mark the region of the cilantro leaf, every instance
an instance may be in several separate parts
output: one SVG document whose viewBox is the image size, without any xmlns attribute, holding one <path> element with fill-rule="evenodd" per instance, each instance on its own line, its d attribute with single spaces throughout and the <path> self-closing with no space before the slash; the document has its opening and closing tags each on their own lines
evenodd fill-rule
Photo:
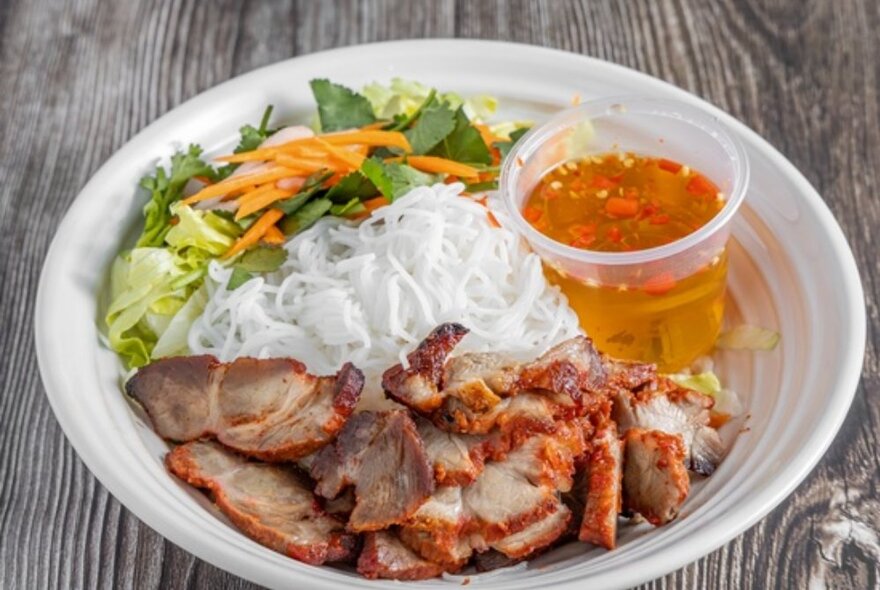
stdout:
<svg viewBox="0 0 880 590">
<path fill-rule="evenodd" d="M 379 192 L 375 185 L 360 171 L 356 170 L 341 178 L 338 183 L 331 187 L 325 196 L 335 203 L 346 203 L 351 198 L 365 199 L 375 195 Z"/>
<path fill-rule="evenodd" d="M 429 153 L 459 162 L 489 164 L 491 163 L 491 155 L 479 131 L 473 127 L 464 112 L 463 108 L 459 107 L 455 113 L 455 128 Z"/>
<path fill-rule="evenodd" d="M 277 130 L 268 130 L 268 122 L 274 107 L 269 104 L 265 110 L 258 129 L 249 124 L 240 128 L 240 141 L 233 153 L 240 153 L 257 149 L 264 141 Z M 215 180 L 221 180 L 226 178 L 241 164 L 232 163 L 218 168 L 214 176 Z"/>
<path fill-rule="evenodd" d="M 277 247 L 269 247 L 261 246 L 247 251 L 235 262 L 234 267 L 252 273 L 257 272 L 261 273 L 275 271 L 286 261 L 288 254 L 285 249 Z"/>
<path fill-rule="evenodd" d="M 324 79 L 317 79 L 309 81 L 315 99 L 318 105 L 318 112 L 322 131 L 326 132 L 354 128 L 369 124 L 376 121 L 370 102 L 363 96 L 342 85 L 336 84 Z"/>
<path fill-rule="evenodd" d="M 499 149 L 502 160 L 505 159 L 512 149 L 516 142 L 531 129 L 527 127 L 519 128 L 511 132 L 507 141 L 494 142 L 493 146 Z"/>
<path fill-rule="evenodd" d="M 392 187 L 392 195 L 387 198 L 392 201 L 404 195 L 413 189 L 420 186 L 427 186 L 432 184 L 436 181 L 435 177 L 429 174 L 419 171 L 412 167 L 401 163 L 391 163 L 386 165 L 386 172 L 391 179 Z"/>
<path fill-rule="evenodd" d="M 392 199 L 393 192 L 393 188 L 391 179 L 386 172 L 386 165 L 381 160 L 370 158 L 363 161 L 360 170 L 367 179 L 377 188 L 380 193 L 390 199 Z"/>
<path fill-rule="evenodd" d="M 239 267 L 234 267 L 231 275 L 226 287 L 228 291 L 233 291 L 241 286 L 253 278 L 253 275 L 249 272 Z"/>
<path fill-rule="evenodd" d="M 145 227 L 137 243 L 137 247 L 159 247 L 163 245 L 165 236 L 171 227 L 169 223 L 172 216 L 170 206 L 182 197 L 184 186 L 195 176 L 213 176 L 213 168 L 201 159 L 202 148 L 192 143 L 186 152 L 177 152 L 171 158 L 171 170 L 169 175 L 163 167 L 157 167 L 156 172 L 153 176 L 145 176 L 140 181 L 139 185 L 150 192 L 150 200 L 144 207 Z"/>
<path fill-rule="evenodd" d="M 431 184 L 436 180 L 433 176 L 419 171 L 403 163 L 391 162 L 384 162 L 372 158 L 364 161 L 361 168 L 363 173 L 378 189 L 385 197 L 392 201 L 404 195 L 414 188 Z"/>
<path fill-rule="evenodd" d="M 465 185 L 466 192 L 470 193 L 474 193 L 485 192 L 498 189 L 498 183 L 497 178 L 496 180 L 492 180 L 474 183 Z"/>
<path fill-rule="evenodd" d="M 276 202 L 273 207 L 279 209 L 288 215 L 292 214 L 305 204 L 309 199 L 322 189 L 323 183 L 332 176 L 332 172 L 322 170 L 314 173 L 308 177 L 298 193 L 289 198 Z"/>
<path fill-rule="evenodd" d="M 404 132 L 412 147 L 414 154 L 426 154 L 436 146 L 456 128 L 456 113 L 445 103 L 432 100 L 422 111 L 412 128 Z"/>
<path fill-rule="evenodd" d="M 332 206 L 332 202 L 326 197 L 322 197 L 310 201 L 297 210 L 295 213 L 284 218 L 281 223 L 281 229 L 287 235 L 291 235 L 303 231 L 309 227 L 329 211 Z"/>
<path fill-rule="evenodd" d="M 355 213 L 361 213 L 367 209 L 361 204 L 361 200 L 357 197 L 354 197 L 346 203 L 333 205 L 329 210 L 331 215 L 338 216 L 342 216 Z"/>
</svg>

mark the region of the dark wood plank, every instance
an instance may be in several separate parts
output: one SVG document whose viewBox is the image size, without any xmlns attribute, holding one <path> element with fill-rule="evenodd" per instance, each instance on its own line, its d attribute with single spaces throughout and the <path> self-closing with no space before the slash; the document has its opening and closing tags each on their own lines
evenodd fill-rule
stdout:
<svg viewBox="0 0 880 590">
<path fill-rule="evenodd" d="M 845 425 L 823 461 L 788 500 L 748 532 L 701 560 L 646 586 L 651 588 L 880 587 L 880 460 L 880 309 L 880 264 L 878 260 L 880 145 L 880 104 L 878 100 L 880 7 L 874 0 L 784 0 L 490 1 L 238 1 L 156 0 L 105 2 L 94 0 L 8 0 L 0 4 L 0 229 L 0 527 L 0 587 L 129 588 L 248 588 L 252 585 L 192 557 L 139 522 L 115 501 L 84 467 L 62 435 L 43 394 L 33 352 L 32 329 L 33 302 L 40 266 L 56 225 L 76 193 L 100 164 L 141 128 L 182 101 L 230 77 L 291 56 L 368 41 L 450 36 L 511 40 L 555 47 L 608 59 L 655 75 L 701 95 L 745 121 L 788 156 L 818 188 L 844 227 L 862 271 L 869 314 L 869 342 L 862 384 Z"/>
</svg>

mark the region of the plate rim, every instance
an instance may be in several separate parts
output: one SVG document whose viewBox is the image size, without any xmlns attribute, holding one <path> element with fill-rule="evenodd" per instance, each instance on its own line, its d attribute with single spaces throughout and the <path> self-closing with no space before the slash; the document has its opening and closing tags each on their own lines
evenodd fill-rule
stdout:
<svg viewBox="0 0 880 590">
<path fill-rule="evenodd" d="M 54 415 L 77 454 L 103 486 L 142 522 L 185 550 L 220 568 L 252 581 L 261 582 L 261 578 L 240 566 L 241 548 L 204 539 L 195 542 L 184 528 L 151 509 L 98 456 L 56 404 L 56 397 L 63 395 L 62 388 L 53 377 L 48 342 L 50 331 L 43 321 L 49 301 L 48 290 L 53 278 L 50 273 L 60 245 L 59 237 L 67 233 L 73 211 L 83 206 L 96 178 L 117 159 L 127 145 L 147 135 L 178 111 L 221 94 L 226 87 L 291 62 L 368 49 L 373 51 L 449 49 L 469 46 L 483 51 L 520 52 L 542 54 L 548 59 L 579 61 L 617 76 L 625 76 L 650 86 L 679 93 L 719 118 L 753 148 L 758 150 L 795 185 L 798 195 L 811 206 L 825 230 L 844 279 L 843 287 L 849 304 L 843 312 L 851 335 L 842 356 L 845 362 L 835 389 L 828 395 L 840 402 L 821 418 L 813 434 L 797 456 L 799 460 L 780 470 L 779 485 L 770 486 L 709 525 L 699 547 L 667 553 L 663 551 L 650 555 L 641 567 L 620 571 L 620 586 L 632 585 L 662 576 L 708 554 L 751 527 L 785 499 L 815 467 L 837 435 L 848 413 L 860 382 L 867 334 L 864 294 L 856 262 L 842 229 L 817 191 L 794 165 L 772 145 L 742 122 L 699 97 L 677 86 L 623 65 L 563 50 L 527 44 L 501 41 L 458 39 L 409 39 L 350 45 L 296 56 L 260 67 L 225 81 L 197 94 L 166 112 L 130 138 L 97 169 L 72 201 L 56 231 L 43 262 L 34 309 L 35 347 L 42 381 Z M 324 587 L 334 587 L 337 581 L 320 575 L 321 569 L 310 568 L 307 582 Z M 573 580 L 558 580 L 563 586 Z"/>
</svg>

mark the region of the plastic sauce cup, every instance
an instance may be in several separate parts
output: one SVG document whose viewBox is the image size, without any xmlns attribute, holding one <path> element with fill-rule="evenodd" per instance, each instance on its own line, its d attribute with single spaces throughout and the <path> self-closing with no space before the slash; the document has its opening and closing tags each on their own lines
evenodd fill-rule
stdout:
<svg viewBox="0 0 880 590">
<path fill-rule="evenodd" d="M 502 168 L 499 192 L 507 211 L 506 222 L 543 260 L 547 277 L 565 292 L 585 331 L 595 340 L 600 350 L 618 357 L 658 363 L 662 371 L 678 371 L 712 349 L 721 327 L 727 271 L 727 246 L 732 220 L 745 196 L 749 178 L 749 164 L 743 147 L 715 118 L 696 107 L 678 101 L 633 97 L 621 97 L 593 101 L 560 113 L 528 133 L 515 146 Z M 604 252 L 584 250 L 560 243 L 539 232 L 521 215 L 524 204 L 542 177 L 557 165 L 580 157 L 624 151 L 676 161 L 704 174 L 718 186 L 726 202 L 721 211 L 706 224 L 685 237 L 659 247 L 629 252 Z"/>
</svg>

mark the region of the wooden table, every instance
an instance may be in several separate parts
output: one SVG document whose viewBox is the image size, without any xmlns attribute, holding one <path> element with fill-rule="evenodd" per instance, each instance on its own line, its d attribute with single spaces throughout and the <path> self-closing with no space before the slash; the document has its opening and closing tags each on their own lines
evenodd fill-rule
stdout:
<svg viewBox="0 0 880 590">
<path fill-rule="evenodd" d="M 705 98 L 741 119 L 783 152 L 818 189 L 842 225 L 858 260 L 867 294 L 869 338 L 862 384 L 845 424 L 824 459 L 793 495 L 752 529 L 705 558 L 653 583 L 651 587 L 760 588 L 806 588 L 810 583 L 837 588 L 880 588 L 880 366 L 880 335 L 878 241 L 880 227 L 880 104 L 877 91 L 880 84 L 880 4 L 875 0 L 684 0 L 507 2 L 467 0 L 344 2 L 150 0 L 105 2 L 93 0 L 4 0 L 0 5 L 0 125 L 0 388 L 0 588 L 119 588 L 246 588 L 248 583 L 191 556 L 146 527 L 115 501 L 82 464 L 57 425 L 43 392 L 34 355 L 32 317 L 38 274 L 55 228 L 75 195 L 94 171 L 141 128 L 181 102 L 233 76 L 282 59 L 343 45 L 401 38 L 450 37 L 501 39 L 555 47 L 620 63 L 662 78 Z"/>
</svg>

